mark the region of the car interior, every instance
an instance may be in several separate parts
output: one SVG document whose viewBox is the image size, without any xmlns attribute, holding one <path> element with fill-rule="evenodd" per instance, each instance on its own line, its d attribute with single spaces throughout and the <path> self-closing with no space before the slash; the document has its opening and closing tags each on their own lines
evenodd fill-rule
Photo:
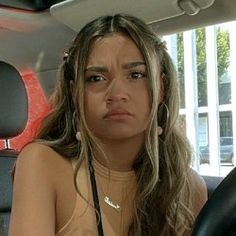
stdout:
<svg viewBox="0 0 236 236">
<path fill-rule="evenodd" d="M 28 116 L 28 105 L 26 89 L 19 73 L 13 66 L 7 63 L 0 61 L 0 79 L 1 77 L 0 96 L 1 101 L 0 110 L 1 115 L 0 118 L 0 138 L 5 140 L 7 144 L 9 138 L 16 136 L 21 133 L 24 129 L 26 125 Z M 6 232 L 8 227 L 10 214 L 12 194 L 11 185 L 12 187 L 11 175 L 11 171 L 13 167 L 18 154 L 16 150 L 12 149 L 6 145 L 6 149 L 0 150 L 0 164 L 1 168 L 0 175 L 0 190 L 1 194 L 0 201 L 0 217 L 2 221 L 2 234 Z"/>
<path fill-rule="evenodd" d="M 59 66 L 63 59 L 64 53 L 75 36 L 84 24 L 101 15 L 120 13 L 120 12 L 134 15 L 144 20 L 161 36 L 172 34 L 197 28 L 236 20 L 236 5 L 234 0 L 145 0 L 122 0 L 118 1 L 100 0 L 47 0 L 0 0 L 0 139 L 2 143 L 0 147 L 0 236 L 7 236 L 9 220 L 11 210 L 12 188 L 12 179 L 11 172 L 20 149 L 11 144 L 16 136 L 16 142 L 20 143 L 22 148 L 26 141 L 21 141 L 21 135 L 25 130 L 31 110 L 40 110 L 38 104 L 34 104 L 28 89 L 24 85 L 29 77 L 35 78 L 35 84 L 40 87 L 42 94 L 36 98 L 44 97 L 46 101 L 50 96 L 55 85 Z M 210 236 L 236 235 L 236 170 L 235 168 L 225 177 L 220 176 L 202 175 L 207 185 L 209 199 L 196 220 L 192 235 L 197 236 L 205 235 Z"/>
</svg>

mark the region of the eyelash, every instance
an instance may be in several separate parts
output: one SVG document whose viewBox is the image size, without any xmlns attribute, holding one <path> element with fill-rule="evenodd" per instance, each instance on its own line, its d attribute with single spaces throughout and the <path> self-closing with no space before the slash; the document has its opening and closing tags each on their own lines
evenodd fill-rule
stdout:
<svg viewBox="0 0 236 236">
<path fill-rule="evenodd" d="M 102 78 L 102 80 L 105 80 L 105 78 L 103 76 L 99 75 L 91 75 L 93 76 L 88 76 L 90 77 L 86 78 L 86 82 L 91 83 L 95 83 L 101 81 L 101 80 L 95 80 L 98 78 Z"/>
<path fill-rule="evenodd" d="M 137 78 L 136 76 L 135 80 L 138 79 L 141 79 L 146 78 L 146 73 L 141 71 L 134 71 L 130 73 L 130 77 L 131 75 L 132 79 L 135 79 L 132 77 L 135 73 L 137 75 L 138 73 L 139 77 Z"/>
<path fill-rule="evenodd" d="M 131 73 L 130 71 L 129 78 L 132 80 L 137 80 L 146 78 L 146 72 L 138 71 L 132 71 Z M 86 82 L 89 83 L 95 83 L 106 80 L 106 78 L 100 75 L 93 75 L 89 76 L 87 79 L 86 77 Z M 138 78 L 137 76 L 138 74 Z M 101 79 L 98 79 L 99 78 Z"/>
</svg>

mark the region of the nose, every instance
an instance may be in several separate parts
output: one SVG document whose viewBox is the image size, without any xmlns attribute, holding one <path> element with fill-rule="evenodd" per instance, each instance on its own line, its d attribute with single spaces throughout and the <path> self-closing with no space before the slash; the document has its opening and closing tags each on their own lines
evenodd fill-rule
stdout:
<svg viewBox="0 0 236 236">
<path fill-rule="evenodd" d="M 121 79 L 113 79 L 109 85 L 107 89 L 106 95 L 106 99 L 107 103 L 122 101 L 127 101 L 129 98 L 128 87 L 126 81 Z"/>
</svg>

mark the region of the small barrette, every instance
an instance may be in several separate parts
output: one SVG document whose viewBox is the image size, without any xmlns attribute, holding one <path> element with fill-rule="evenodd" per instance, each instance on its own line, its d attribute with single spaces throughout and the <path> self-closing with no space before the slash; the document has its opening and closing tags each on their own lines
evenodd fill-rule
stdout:
<svg viewBox="0 0 236 236">
<path fill-rule="evenodd" d="M 161 49 L 168 50 L 166 41 L 161 41 L 163 42 L 159 43 L 158 47 Z"/>
<path fill-rule="evenodd" d="M 69 53 L 65 51 L 63 56 L 63 60 L 66 62 L 68 62 L 69 54 Z"/>
</svg>

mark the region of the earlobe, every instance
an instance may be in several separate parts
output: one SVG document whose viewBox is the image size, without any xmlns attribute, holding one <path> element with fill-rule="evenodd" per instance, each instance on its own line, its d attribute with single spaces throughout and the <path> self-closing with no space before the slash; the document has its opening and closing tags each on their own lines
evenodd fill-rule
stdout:
<svg viewBox="0 0 236 236">
<path fill-rule="evenodd" d="M 70 80 L 70 91 L 72 95 L 73 93 L 74 81 L 72 80 Z"/>
</svg>

